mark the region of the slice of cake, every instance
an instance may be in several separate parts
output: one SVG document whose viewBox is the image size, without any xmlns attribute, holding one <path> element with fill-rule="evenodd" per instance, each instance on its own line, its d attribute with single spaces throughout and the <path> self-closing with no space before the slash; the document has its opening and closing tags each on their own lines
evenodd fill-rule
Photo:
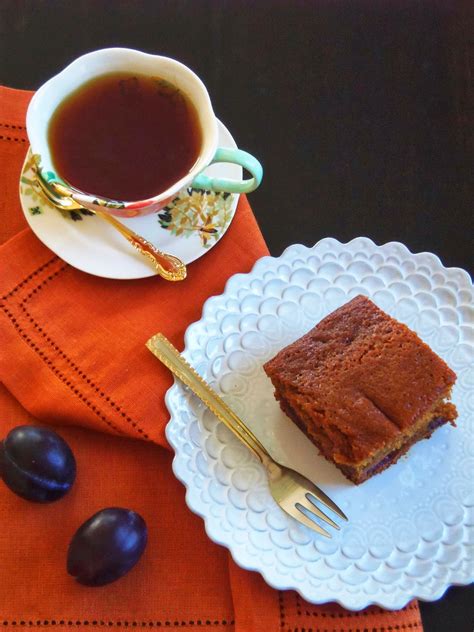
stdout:
<svg viewBox="0 0 474 632">
<path fill-rule="evenodd" d="M 304 432 L 326 458 L 334 463 L 351 481 L 358 484 L 395 463 L 414 443 L 431 435 L 436 428 L 448 422 L 454 424 L 457 414 L 455 406 L 447 401 L 456 378 L 455 373 L 410 329 L 389 316 L 364 296 L 358 296 L 329 315 L 305 335 L 284 349 L 263 366 L 275 388 L 275 395 L 282 409 Z"/>
</svg>

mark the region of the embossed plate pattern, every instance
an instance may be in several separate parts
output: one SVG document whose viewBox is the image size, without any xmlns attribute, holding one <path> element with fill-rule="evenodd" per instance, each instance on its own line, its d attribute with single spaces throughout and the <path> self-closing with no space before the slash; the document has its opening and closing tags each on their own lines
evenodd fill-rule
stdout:
<svg viewBox="0 0 474 632">
<path fill-rule="evenodd" d="M 295 589 L 311 603 L 334 601 L 354 611 L 373 604 L 396 610 L 415 597 L 425 600 L 439 599 L 450 584 L 466 584 L 474 579 L 472 536 L 474 493 L 471 481 L 474 462 L 473 420 L 474 402 L 474 329 L 473 288 L 468 274 L 459 268 L 445 269 L 437 257 L 428 253 L 412 254 L 404 245 L 392 242 L 379 247 L 367 238 L 358 238 L 344 245 L 329 237 L 309 248 L 299 245 L 290 246 L 279 258 L 266 257 L 258 261 L 250 273 L 230 278 L 223 294 L 205 302 L 202 318 L 187 329 L 184 355 L 285 464 L 297 463 L 302 473 L 314 479 L 348 515 L 351 522 L 327 541 L 284 514 L 270 497 L 263 469 L 250 453 L 178 382 L 167 393 L 166 402 L 171 415 L 166 434 L 175 451 L 174 472 L 187 488 L 186 500 L 192 510 L 203 517 L 209 538 L 227 547 L 239 566 L 259 571 L 269 584 L 279 589 Z M 457 373 L 458 379 L 452 395 L 459 412 L 458 428 L 442 427 L 428 440 L 415 445 L 399 463 L 359 486 L 354 486 L 318 454 L 316 449 L 280 410 L 261 365 L 278 351 L 310 329 L 317 321 L 359 293 L 367 295 L 392 316 L 412 327 Z"/>
</svg>

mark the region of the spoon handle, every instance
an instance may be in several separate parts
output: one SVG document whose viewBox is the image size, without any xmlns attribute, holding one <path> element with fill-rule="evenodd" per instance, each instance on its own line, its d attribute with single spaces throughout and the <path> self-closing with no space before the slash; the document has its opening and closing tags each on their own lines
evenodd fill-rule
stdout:
<svg viewBox="0 0 474 632">
<path fill-rule="evenodd" d="M 99 216 L 110 224 L 117 230 L 140 252 L 152 260 L 160 276 L 169 281 L 179 281 L 185 279 L 187 273 L 185 264 L 178 258 L 170 254 L 162 252 L 154 247 L 151 243 L 141 236 L 136 233 L 109 214 L 95 209 L 94 213 Z"/>
<path fill-rule="evenodd" d="M 157 249 L 149 242 L 123 224 L 113 216 L 96 208 L 92 212 L 106 221 L 122 234 L 138 251 L 149 258 L 153 263 L 159 275 L 166 280 L 173 281 L 180 281 L 186 278 L 187 273 L 185 264 L 177 257 L 161 251 Z M 84 209 L 84 208 L 65 187 L 56 182 L 52 182 L 46 183 L 37 171 L 35 182 L 38 188 L 47 200 L 57 207 L 66 210 Z"/>
</svg>

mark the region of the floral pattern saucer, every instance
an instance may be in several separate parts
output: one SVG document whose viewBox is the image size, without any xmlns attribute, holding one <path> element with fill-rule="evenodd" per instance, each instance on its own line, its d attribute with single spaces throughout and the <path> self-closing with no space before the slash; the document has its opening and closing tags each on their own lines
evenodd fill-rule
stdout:
<svg viewBox="0 0 474 632">
<path fill-rule="evenodd" d="M 30 227 L 40 240 L 67 263 L 83 271 L 102 277 L 120 279 L 135 279 L 155 276 L 155 271 L 151 263 L 139 253 L 116 231 L 104 221 L 89 211 L 62 211 L 50 204 L 34 187 L 34 175 L 36 167 L 36 160 L 29 149 L 22 170 L 20 180 L 20 199 L 23 211 Z M 219 241 L 226 231 L 235 213 L 239 195 L 195 189 L 188 187 L 181 190 L 173 201 L 156 214 L 120 220 L 161 250 L 175 255 L 188 264 L 202 256 Z M 218 163 L 209 167 L 205 172 L 213 176 L 237 179 L 242 177 L 242 167 L 228 163 Z M 232 148 L 236 145 L 229 131 L 218 121 L 219 147 Z"/>
</svg>

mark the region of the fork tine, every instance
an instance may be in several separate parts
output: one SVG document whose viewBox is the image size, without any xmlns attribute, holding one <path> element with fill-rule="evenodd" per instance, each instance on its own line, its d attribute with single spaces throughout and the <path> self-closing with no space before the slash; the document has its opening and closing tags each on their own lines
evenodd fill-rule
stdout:
<svg viewBox="0 0 474 632">
<path fill-rule="evenodd" d="M 300 503 L 296 503 L 295 507 L 298 511 L 298 516 L 291 514 L 295 519 L 303 524 L 309 528 L 326 537 L 330 539 L 333 538 L 328 531 L 327 531 L 314 521 L 309 518 L 301 509 L 305 506 Z"/>
<path fill-rule="evenodd" d="M 340 526 L 336 523 L 319 508 L 316 504 L 316 499 L 313 500 L 313 496 L 308 492 L 305 496 L 307 500 L 305 503 L 301 503 L 304 508 L 308 511 L 315 514 L 322 520 L 338 530 L 340 530 Z"/>
<path fill-rule="evenodd" d="M 309 481 L 308 482 L 309 484 L 307 485 L 309 493 L 315 496 L 317 500 L 318 500 L 325 505 L 340 517 L 346 521 L 348 521 L 347 517 L 341 509 L 318 487 Z"/>
</svg>

